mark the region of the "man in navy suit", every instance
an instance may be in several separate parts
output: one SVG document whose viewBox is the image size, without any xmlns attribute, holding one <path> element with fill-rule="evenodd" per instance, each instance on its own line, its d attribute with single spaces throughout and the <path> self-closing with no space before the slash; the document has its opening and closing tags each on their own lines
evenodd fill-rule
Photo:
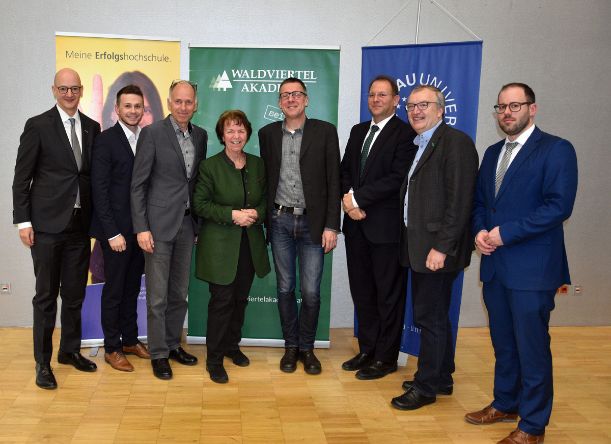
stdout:
<svg viewBox="0 0 611 444">
<path fill-rule="evenodd" d="M 124 354 L 130 353 L 146 359 L 150 357 L 147 348 L 138 340 L 137 303 L 144 266 L 144 258 L 133 231 L 130 204 L 130 188 L 136 145 L 140 131 L 139 125 L 144 113 L 144 104 L 143 93 L 137 85 L 127 85 L 118 91 L 116 98 L 115 111 L 119 119 L 114 126 L 106 130 L 96 139 L 92 153 L 92 196 L 93 206 L 92 223 L 90 232 L 100 243 L 104 260 L 105 284 L 102 292 L 101 305 L 101 318 L 104 335 L 105 361 L 119 371 L 134 371 L 133 367 Z"/>
<path fill-rule="evenodd" d="M 13 222 L 18 225 L 20 240 L 31 251 L 36 279 L 36 291 L 32 302 L 34 311 L 33 326 L 34 355 L 36 363 L 36 384 L 43 389 L 56 389 L 57 383 L 50 366 L 53 332 L 56 320 L 57 298 L 61 288 L 61 320 L 62 326 L 58 357 L 59 363 L 72 365 L 80 371 L 94 372 L 97 365 L 80 355 L 81 329 L 81 308 L 85 293 L 90 252 L 90 240 L 87 232 L 91 215 L 90 188 L 90 154 L 94 139 L 100 132 L 99 124 L 80 112 L 78 108 L 83 89 L 78 72 L 65 67 L 56 73 L 52 90 L 57 103 L 50 110 L 27 120 L 18 148 L 13 185 Z"/>
<path fill-rule="evenodd" d="M 551 412 L 553 399 L 552 362 L 548 329 L 550 314 L 554 307 L 554 296 L 558 287 L 571 282 L 564 243 L 563 223 L 571 214 L 577 190 L 577 162 L 574 148 L 568 141 L 541 131 L 533 124 L 537 109 L 534 91 L 523 83 L 511 83 L 502 87 L 495 108 L 499 127 L 508 137 L 487 149 L 479 172 L 475 195 L 472 221 L 476 248 L 482 254 L 480 277 L 483 283 L 483 294 L 489 317 L 490 332 L 496 358 L 493 403 L 479 411 L 464 416 L 469 423 L 488 424 L 503 421 L 513 421 L 520 417 L 518 427 L 500 443 L 542 443 Z"/>
</svg>

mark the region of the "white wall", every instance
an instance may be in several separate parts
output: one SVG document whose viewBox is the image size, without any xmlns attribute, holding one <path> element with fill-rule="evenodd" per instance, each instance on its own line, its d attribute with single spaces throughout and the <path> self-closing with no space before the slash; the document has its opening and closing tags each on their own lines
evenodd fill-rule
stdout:
<svg viewBox="0 0 611 444">
<path fill-rule="evenodd" d="M 182 40 L 182 75 L 188 77 L 188 43 L 271 45 L 341 45 L 339 124 L 340 142 L 344 147 L 351 127 L 359 118 L 361 46 L 414 43 L 417 0 L 353 1 L 318 0 L 297 2 L 285 0 L 215 2 L 208 0 L 151 0 L 147 2 L 52 0 L 44 2 L 25 0 L 16 2 L 3 1 L 0 23 L 1 96 L 0 109 L 5 129 L 0 136 L 0 239 L 0 282 L 12 282 L 12 295 L 0 295 L 0 326 L 31 325 L 31 301 L 34 285 L 31 256 L 20 242 L 12 222 L 11 184 L 18 141 L 26 119 L 49 108 L 53 102 L 50 87 L 55 69 L 55 31 L 176 37 Z M 611 3 L 607 0 L 515 0 L 502 2 L 490 0 L 438 0 L 484 40 L 477 146 L 481 156 L 486 147 L 500 139 L 491 108 L 501 85 L 511 81 L 524 81 L 534 88 L 539 103 L 538 125 L 544 130 L 571 140 L 577 150 L 580 172 L 579 190 L 574 214 L 566 225 L 566 241 L 573 282 L 584 286 L 582 296 L 558 297 L 552 320 L 553 324 L 584 325 L 611 324 L 611 303 L 607 295 L 610 281 L 607 260 L 611 244 L 607 229 L 611 225 L 610 180 L 611 152 L 604 136 L 611 121 L 610 91 L 607 75 L 611 70 Z M 423 0 L 419 43 L 470 40 L 470 36 L 427 0 Z M 343 241 L 335 253 L 331 326 L 352 326 L 352 305 L 348 289 Z M 477 274 L 479 259 L 474 254 L 472 266 L 466 271 L 461 319 L 462 326 L 487 324 Z M 408 5 L 374 41 L 369 41 L 404 5 Z"/>
</svg>

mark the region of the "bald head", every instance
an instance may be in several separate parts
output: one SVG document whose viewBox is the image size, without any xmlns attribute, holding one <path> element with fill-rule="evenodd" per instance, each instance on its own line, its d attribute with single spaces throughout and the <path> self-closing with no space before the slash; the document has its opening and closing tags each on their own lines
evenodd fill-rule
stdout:
<svg viewBox="0 0 611 444">
<path fill-rule="evenodd" d="M 79 75 L 75 70 L 68 68 L 63 68 L 56 73 L 54 79 L 54 83 L 52 87 L 52 91 L 59 107 L 72 117 L 77 112 L 79 103 L 82 96 L 83 89 Z"/>
</svg>

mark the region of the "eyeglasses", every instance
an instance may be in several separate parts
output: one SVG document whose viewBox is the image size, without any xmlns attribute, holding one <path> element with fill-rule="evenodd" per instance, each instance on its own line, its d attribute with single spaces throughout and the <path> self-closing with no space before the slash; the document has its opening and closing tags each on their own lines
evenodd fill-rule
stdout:
<svg viewBox="0 0 611 444">
<path fill-rule="evenodd" d="M 82 88 L 82 86 L 70 86 L 72 87 L 64 86 L 56 86 L 56 89 L 63 95 L 67 94 L 69 90 L 75 95 L 79 93 Z"/>
<path fill-rule="evenodd" d="M 197 83 L 186 80 L 180 79 L 175 79 L 177 80 L 173 80 L 170 86 L 170 92 L 179 84 L 187 84 L 191 86 L 197 94 L 197 90 L 198 86 Z"/>
<path fill-rule="evenodd" d="M 422 101 L 424 102 L 414 103 L 409 103 L 406 105 L 406 109 L 409 113 L 414 111 L 416 107 L 420 110 L 424 111 L 425 110 L 432 104 L 434 104 L 438 102 Z"/>
<path fill-rule="evenodd" d="M 529 105 L 533 103 L 534 102 L 512 102 L 508 104 L 510 105 L 504 104 L 500 104 L 496 105 L 493 107 L 494 109 L 497 114 L 501 114 L 505 112 L 507 108 L 508 106 L 511 112 L 516 112 L 520 111 L 520 110 L 523 105 Z"/>
<path fill-rule="evenodd" d="M 284 92 L 279 94 L 279 98 L 283 100 L 285 100 L 289 98 L 289 97 L 293 97 L 295 99 L 299 99 L 307 96 L 306 92 L 300 91 L 292 91 L 288 92 Z"/>
</svg>

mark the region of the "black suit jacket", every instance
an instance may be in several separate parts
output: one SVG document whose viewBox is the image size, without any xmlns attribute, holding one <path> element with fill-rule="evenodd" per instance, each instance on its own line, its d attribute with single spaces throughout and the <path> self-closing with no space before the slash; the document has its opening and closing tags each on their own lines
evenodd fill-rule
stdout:
<svg viewBox="0 0 611 444">
<path fill-rule="evenodd" d="M 125 237 L 131 236 L 133 232 L 130 203 L 130 192 L 134 155 L 124 131 L 118 121 L 114 126 L 102 132 L 96 139 L 92 150 L 91 173 L 93 210 L 90 234 L 100 240 L 106 240 L 119 234 Z"/>
<path fill-rule="evenodd" d="M 407 186 L 407 173 L 401 188 L 400 196 L 402 233 L 401 260 L 402 265 L 411 267 L 414 271 L 422 273 L 432 273 L 425 265 L 431 247 L 447 255 L 442 272 L 452 272 L 461 270 L 469 265 L 473 246 L 473 239 L 470 233 L 470 216 L 478 165 L 478 155 L 473 142 L 468 135 L 447 125 L 443 121 L 433 134 L 412 175 L 409 184 L 408 225 L 406 230 L 403 221 L 403 204 Z"/>
<path fill-rule="evenodd" d="M 340 157 L 338 136 L 335 126 L 327 122 L 315 119 L 306 119 L 300 151 L 300 169 L 307 211 L 306 216 L 309 226 L 312 242 L 320 243 L 324 227 L 340 231 L 340 192 L 339 169 Z M 274 206 L 274 201 L 279 180 L 282 156 L 282 121 L 269 124 L 259 130 L 260 154 L 264 161 L 268 180 L 268 217 L 266 223 L 269 230 L 269 215 Z"/>
<path fill-rule="evenodd" d="M 94 139 L 100 132 L 100 125 L 79 111 L 81 123 L 82 167 L 79 173 L 72 148 L 58 110 L 55 106 L 48 111 L 32 118 L 26 122 L 18 150 L 13 185 L 13 224 L 30 221 L 35 231 L 51 233 L 60 233 L 65 229 L 71 218 L 78 190 L 80 191 L 80 199 L 84 225 L 89 227 L 91 211 L 90 186 L 90 173 L 91 151 Z"/>
<path fill-rule="evenodd" d="M 371 121 L 362 122 L 352 128 L 340 168 L 341 174 L 341 191 L 342 195 L 353 189 L 356 202 L 366 213 L 366 218 L 360 221 L 355 221 L 345 214 L 342 229 L 347 237 L 351 236 L 360 226 L 366 238 L 373 243 L 385 243 L 400 242 L 400 222 L 396 216 L 399 209 L 397 193 L 413 159 L 417 148 L 412 142 L 416 134 L 409 124 L 394 116 L 387 123 L 377 137 L 369 152 L 362 176 L 360 172 L 360 160 L 363 143 L 371 125 Z"/>
</svg>

